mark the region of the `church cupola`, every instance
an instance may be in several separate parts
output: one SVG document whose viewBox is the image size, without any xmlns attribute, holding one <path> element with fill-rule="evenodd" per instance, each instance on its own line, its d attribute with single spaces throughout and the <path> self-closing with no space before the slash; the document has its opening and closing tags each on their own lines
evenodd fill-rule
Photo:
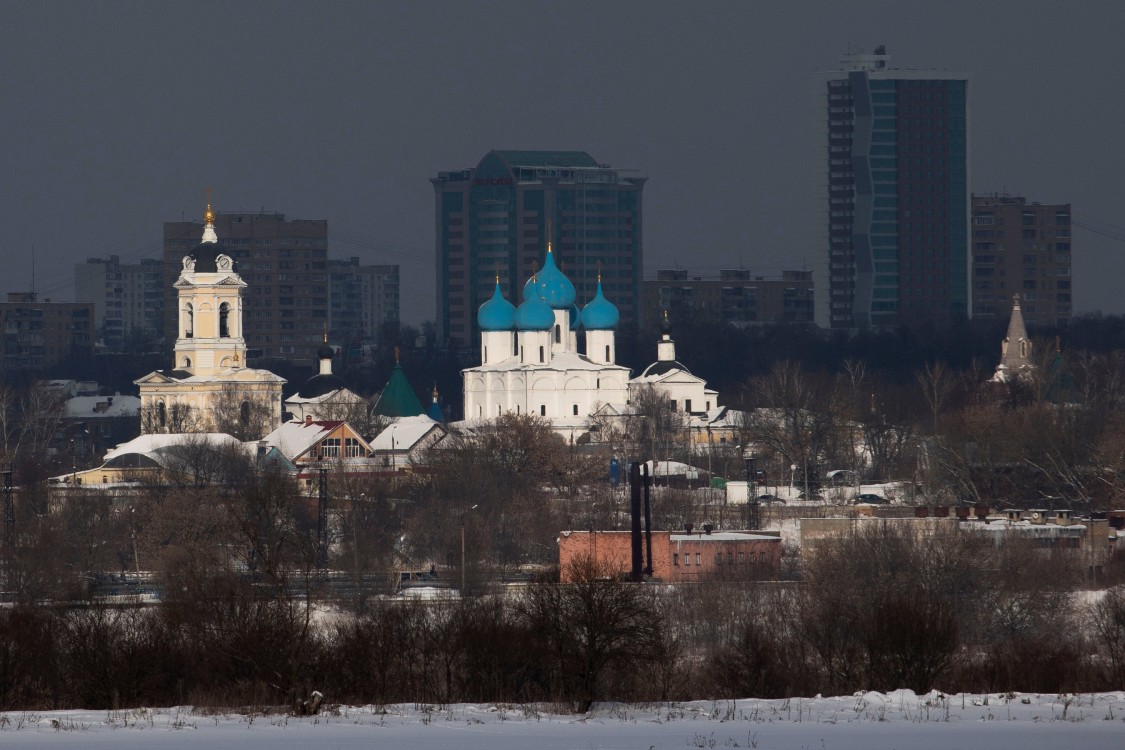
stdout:
<svg viewBox="0 0 1125 750">
<path fill-rule="evenodd" d="M 497 276 L 495 289 L 492 297 L 479 307 L 477 319 L 481 332 L 482 364 L 491 364 L 505 361 L 511 357 L 513 348 L 512 342 L 513 338 L 512 330 L 516 325 L 516 307 L 504 297 Z"/>
<path fill-rule="evenodd" d="M 619 321 L 620 315 L 617 307 L 605 298 L 599 274 L 595 297 L 583 308 L 581 322 L 586 331 L 586 357 L 596 363 L 609 364 L 615 363 L 615 338 L 614 329 Z"/>
</svg>

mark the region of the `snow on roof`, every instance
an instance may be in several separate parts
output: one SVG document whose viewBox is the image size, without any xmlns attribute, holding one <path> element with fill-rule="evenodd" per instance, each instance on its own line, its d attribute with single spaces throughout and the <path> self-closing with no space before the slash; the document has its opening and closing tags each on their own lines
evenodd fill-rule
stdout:
<svg viewBox="0 0 1125 750">
<path fill-rule="evenodd" d="M 780 536 L 776 535 L 735 532 L 720 532 L 709 533 L 701 532 L 689 534 L 683 533 L 675 533 L 670 535 L 671 542 L 704 541 L 780 541 Z"/>
<path fill-rule="evenodd" d="M 439 423 L 425 415 L 397 418 L 392 424 L 377 435 L 371 442 L 372 449 L 378 451 L 407 451 L 412 449 L 435 428 L 440 427 Z"/>
<path fill-rule="evenodd" d="M 66 417 L 97 418 L 131 417 L 136 416 L 140 413 L 141 402 L 139 397 L 116 395 L 111 397 L 103 396 L 78 396 L 68 399 L 65 404 Z"/>
<path fill-rule="evenodd" d="M 652 476 L 683 476 L 690 472 L 701 473 L 707 473 L 706 470 L 691 466 L 685 463 L 674 461 L 661 460 L 655 461 L 650 460 L 644 463 L 647 465 Z"/>
<path fill-rule="evenodd" d="M 141 435 L 125 443 L 119 445 L 107 452 L 104 461 L 108 461 L 116 457 L 131 453 L 148 454 L 174 446 L 206 443 L 217 448 L 232 444 L 242 446 L 242 442 L 227 433 L 175 433 L 173 434 L 151 434 Z"/>
<path fill-rule="evenodd" d="M 343 422 L 339 420 L 305 421 L 294 420 L 283 424 L 261 440 L 266 443 L 277 447 L 288 459 L 293 460 L 299 457 L 340 426 Z"/>
</svg>

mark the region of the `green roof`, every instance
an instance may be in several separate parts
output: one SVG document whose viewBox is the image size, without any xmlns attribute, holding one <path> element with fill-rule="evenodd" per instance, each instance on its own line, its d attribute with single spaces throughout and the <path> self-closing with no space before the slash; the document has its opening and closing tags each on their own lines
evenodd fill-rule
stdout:
<svg viewBox="0 0 1125 750">
<path fill-rule="evenodd" d="M 396 417 L 417 416 L 425 413 L 420 402 L 402 371 L 400 364 L 396 363 L 387 384 L 383 390 L 374 410 L 376 414 L 388 417 Z"/>
<path fill-rule="evenodd" d="M 498 155 L 508 164 L 514 166 L 539 167 L 598 167 L 599 165 L 588 153 L 575 151 L 536 151 L 501 150 L 493 152 Z"/>
</svg>

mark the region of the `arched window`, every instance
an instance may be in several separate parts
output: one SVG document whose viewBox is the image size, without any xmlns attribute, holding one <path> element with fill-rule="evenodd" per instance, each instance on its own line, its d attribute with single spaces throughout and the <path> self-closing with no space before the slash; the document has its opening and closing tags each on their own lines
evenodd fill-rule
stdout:
<svg viewBox="0 0 1125 750">
<path fill-rule="evenodd" d="M 555 343 L 561 343 L 561 327 L 558 323 L 555 326 Z"/>
<path fill-rule="evenodd" d="M 187 303 L 185 308 L 184 331 L 184 338 L 193 338 L 193 308 L 191 303 Z"/>
<path fill-rule="evenodd" d="M 542 416 L 546 416 L 546 407 L 545 405 L 541 405 L 540 415 Z"/>
<path fill-rule="evenodd" d="M 605 350 L 605 361 L 608 362 L 611 360 L 610 351 L 610 349 L 609 345 L 606 345 Z"/>
<path fill-rule="evenodd" d="M 578 415 L 578 408 L 579 408 L 577 404 L 573 404 L 573 415 L 576 416 Z"/>
<path fill-rule="evenodd" d="M 244 427 L 248 426 L 250 422 L 250 403 L 247 401 L 243 401 L 240 406 L 240 424 Z"/>
<path fill-rule="evenodd" d="M 539 360 L 541 363 L 545 362 L 545 358 L 544 347 L 540 345 L 539 350 Z"/>
<path fill-rule="evenodd" d="M 167 419 L 166 407 L 165 402 L 161 401 L 157 403 L 157 424 L 159 428 L 165 428 Z"/>
<path fill-rule="evenodd" d="M 230 307 L 229 303 L 223 302 L 219 308 L 219 337 L 223 338 L 230 337 L 229 320 Z"/>
<path fill-rule="evenodd" d="M 185 357 L 183 361 L 183 365 L 182 366 L 186 369 L 191 367 L 191 359 L 187 357 Z"/>
</svg>

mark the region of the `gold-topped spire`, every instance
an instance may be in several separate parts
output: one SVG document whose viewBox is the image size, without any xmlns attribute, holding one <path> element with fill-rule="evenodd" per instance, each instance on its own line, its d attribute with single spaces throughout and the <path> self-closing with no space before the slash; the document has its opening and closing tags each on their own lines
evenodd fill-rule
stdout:
<svg viewBox="0 0 1125 750">
<path fill-rule="evenodd" d="M 597 283 L 600 284 L 602 280 L 601 271 L 601 260 L 599 259 L 596 264 L 597 270 Z"/>
<path fill-rule="evenodd" d="M 204 222 L 209 225 L 213 224 L 214 214 L 211 203 L 211 195 L 213 191 L 212 187 L 209 186 L 204 189 L 207 195 L 207 206 L 204 215 Z"/>
<path fill-rule="evenodd" d="M 552 255 L 552 220 L 548 217 L 547 224 L 547 253 Z"/>
</svg>

